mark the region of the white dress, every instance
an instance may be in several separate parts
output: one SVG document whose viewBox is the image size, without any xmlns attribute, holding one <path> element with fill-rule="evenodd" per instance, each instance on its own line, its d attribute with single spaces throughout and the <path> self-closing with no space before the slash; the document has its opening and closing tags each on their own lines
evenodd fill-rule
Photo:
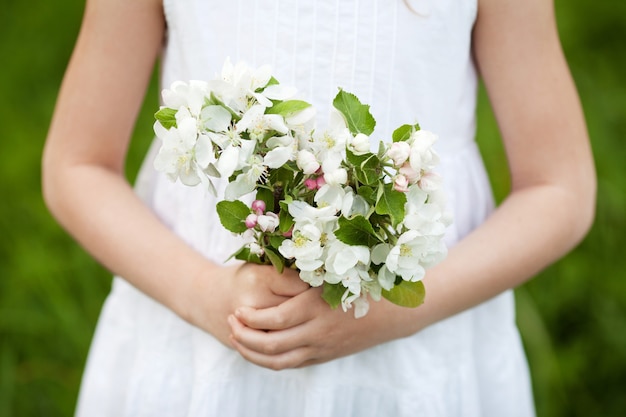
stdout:
<svg viewBox="0 0 626 417">
<path fill-rule="evenodd" d="M 86 368 L 77 411 L 78 416 L 204 416 L 279 417 L 296 416 L 325 417 L 365 416 L 486 417 L 526 417 L 534 415 L 527 365 L 515 323 L 513 293 L 505 293 L 481 305 L 432 326 L 411 337 L 384 344 L 351 356 L 308 368 L 276 372 L 250 364 L 201 330 L 194 328 L 117 277 L 111 294 L 105 303 Z M 317 106 L 322 124 L 339 86 L 368 102 L 377 121 L 376 137 L 388 138 L 393 128 L 415 122 L 439 135 L 438 150 L 443 160 L 439 171 L 444 177 L 455 221 L 446 238 L 450 246 L 482 222 L 493 207 L 488 180 L 474 140 L 475 120 L 476 73 L 470 50 L 471 34 L 477 10 L 476 0 L 409 0 L 417 15 L 401 0 L 164 0 L 168 34 L 162 66 L 162 82 L 165 87 L 175 80 L 213 79 L 227 57 L 254 65 L 271 64 L 280 83 L 298 87 L 300 97 Z M 167 226 L 210 259 L 222 263 L 240 244 L 221 227 L 214 210 L 215 200 L 200 187 L 192 188 L 170 182 L 151 167 L 155 146 L 146 158 L 137 186 L 138 193 Z"/>
</svg>

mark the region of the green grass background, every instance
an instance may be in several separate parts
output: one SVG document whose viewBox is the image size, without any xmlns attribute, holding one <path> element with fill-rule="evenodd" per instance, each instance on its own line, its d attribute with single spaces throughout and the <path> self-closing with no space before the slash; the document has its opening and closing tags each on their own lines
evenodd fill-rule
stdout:
<svg viewBox="0 0 626 417">
<path fill-rule="evenodd" d="M 101 304 L 110 286 L 110 276 L 70 239 L 48 214 L 40 194 L 40 160 L 42 147 L 61 79 L 78 30 L 83 8 L 83 0 L 33 1 L 0 0 L 0 272 L 0 416 L 67 416 L 72 414 L 82 370 Z M 564 48 L 583 101 L 596 159 L 599 184 L 596 223 L 588 236 L 578 248 L 517 291 L 518 319 L 528 354 L 539 416 L 623 416 L 626 411 L 626 180 L 625 172 L 626 102 L 626 1 L 557 0 L 557 15 Z M 479 111 L 479 140 L 499 201 L 509 186 L 498 131 L 482 90 Z M 132 180 L 151 137 L 151 117 L 158 91 L 153 81 L 128 158 L 128 176 Z"/>
</svg>

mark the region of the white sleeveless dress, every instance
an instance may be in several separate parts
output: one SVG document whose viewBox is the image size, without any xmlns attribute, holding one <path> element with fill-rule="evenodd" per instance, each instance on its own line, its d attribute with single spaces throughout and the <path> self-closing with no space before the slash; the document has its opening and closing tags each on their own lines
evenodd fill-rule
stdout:
<svg viewBox="0 0 626 417">
<path fill-rule="evenodd" d="M 509 291 L 481 305 L 432 326 L 411 337 L 384 344 L 351 356 L 308 368 L 276 372 L 250 364 L 201 330 L 194 328 L 117 277 L 111 294 L 106 301 L 91 349 L 77 409 L 77 416 L 142 416 L 343 417 L 348 416 L 509 417 L 534 415 L 527 365 L 515 324 L 513 295 Z M 474 142 L 476 75 L 470 49 L 471 33 L 477 10 L 476 0 L 410 0 L 414 13 L 400 0 L 164 0 L 168 34 L 162 66 L 162 84 L 167 87 L 173 80 L 213 79 L 227 57 L 254 65 L 271 64 L 280 83 L 298 87 L 300 97 L 316 105 L 322 124 L 339 86 L 368 102 L 377 121 L 375 137 L 388 138 L 392 130 L 402 124 L 418 122 L 441 137 L 436 146 L 442 158 L 441 167 L 455 221 L 446 238 L 450 246 L 482 222 L 493 208 L 491 193 L 480 155 Z M 214 210 L 216 201 L 202 189 L 175 184 L 153 170 L 152 163 L 156 144 L 147 157 L 137 184 L 138 193 L 168 226 L 208 258 L 222 263 L 240 244 L 221 227 Z"/>
</svg>

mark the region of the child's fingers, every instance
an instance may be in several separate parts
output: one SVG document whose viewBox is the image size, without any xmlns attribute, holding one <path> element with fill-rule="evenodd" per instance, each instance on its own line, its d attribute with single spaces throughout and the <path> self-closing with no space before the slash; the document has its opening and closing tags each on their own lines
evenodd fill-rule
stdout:
<svg viewBox="0 0 626 417">
<path fill-rule="evenodd" d="M 291 298 L 274 307 L 259 309 L 244 307 L 237 308 L 235 315 L 243 324 L 253 329 L 268 330 L 281 330 L 291 328 L 302 324 L 312 319 L 315 315 L 316 308 L 312 308 L 311 303 L 318 303 L 323 302 L 320 297 L 319 291 L 309 288 L 309 292 L 298 297 Z"/>
<path fill-rule="evenodd" d="M 231 335 L 231 342 L 234 347 L 246 360 L 260 366 L 274 370 L 280 370 L 299 367 L 310 361 L 307 354 L 308 350 L 306 347 L 301 347 L 278 354 L 268 354 L 249 348 L 245 345 L 239 342 Z"/>
<path fill-rule="evenodd" d="M 245 263 L 237 269 L 236 276 L 240 286 L 256 290 L 268 290 L 273 294 L 284 297 L 291 297 L 301 293 L 311 287 L 299 278 L 297 271 L 290 269 L 285 269 L 281 275 L 273 266 Z"/>
<path fill-rule="evenodd" d="M 309 289 L 310 285 L 301 280 L 296 271 L 292 270 L 285 270 L 283 273 L 272 278 L 269 282 L 270 289 L 274 294 L 278 295 L 291 297 L 299 294 Z"/>
<path fill-rule="evenodd" d="M 297 367 L 305 361 L 310 359 L 306 353 L 310 351 L 307 344 L 302 343 L 303 340 L 298 329 L 294 328 L 281 331 L 265 331 L 251 328 L 246 326 L 236 318 L 230 315 L 229 322 L 232 331 L 230 340 L 232 344 L 246 359 L 259 365 L 273 369 L 280 369 Z"/>
</svg>

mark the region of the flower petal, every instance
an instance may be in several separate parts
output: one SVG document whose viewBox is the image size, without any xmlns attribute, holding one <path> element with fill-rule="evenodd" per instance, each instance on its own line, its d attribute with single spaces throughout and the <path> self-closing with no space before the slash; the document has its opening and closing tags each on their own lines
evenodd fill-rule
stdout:
<svg viewBox="0 0 626 417">
<path fill-rule="evenodd" d="M 201 118 L 203 122 L 204 127 L 209 130 L 215 132 L 226 132 L 230 125 L 231 120 L 231 116 L 230 112 L 223 107 L 218 105 L 211 105 L 203 108 L 201 114 Z"/>
<path fill-rule="evenodd" d="M 263 163 L 270 168 L 278 168 L 282 166 L 287 162 L 293 158 L 293 149 L 289 147 L 278 147 L 268 152 L 263 159 Z"/>
</svg>

